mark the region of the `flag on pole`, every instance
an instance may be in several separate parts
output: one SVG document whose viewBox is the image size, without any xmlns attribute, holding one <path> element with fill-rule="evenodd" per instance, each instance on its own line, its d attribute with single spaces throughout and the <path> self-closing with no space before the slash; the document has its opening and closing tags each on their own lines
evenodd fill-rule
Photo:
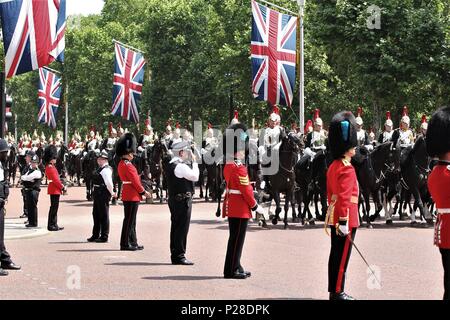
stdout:
<svg viewBox="0 0 450 320">
<path fill-rule="evenodd" d="M 66 16 L 66 0 L 4 0 L 0 5 L 5 56 L 5 71 L 7 78 L 34 70 L 48 65 L 56 59 L 63 62 L 64 56 L 65 40 Z"/>
<path fill-rule="evenodd" d="M 293 97 L 295 83 L 296 53 L 296 45 L 297 17 L 275 11 L 252 0 L 252 24 L 251 43 L 252 81 L 252 90 L 254 97 L 258 100 L 267 101 L 272 105 L 280 105 L 291 106 Z"/>
<path fill-rule="evenodd" d="M 45 123 L 52 128 L 56 128 L 56 117 L 59 106 L 61 93 L 61 77 L 50 71 L 44 68 L 39 68 L 39 83 L 38 98 L 39 112 L 38 117 L 39 123 Z"/>
<path fill-rule="evenodd" d="M 111 114 L 119 116 L 127 120 L 137 123 L 139 122 L 139 104 L 141 96 L 144 77 L 144 67 L 146 62 L 142 54 L 143 53 L 136 52 L 123 46 L 118 43 L 115 43 L 115 67 L 113 85 L 113 102 Z"/>
</svg>

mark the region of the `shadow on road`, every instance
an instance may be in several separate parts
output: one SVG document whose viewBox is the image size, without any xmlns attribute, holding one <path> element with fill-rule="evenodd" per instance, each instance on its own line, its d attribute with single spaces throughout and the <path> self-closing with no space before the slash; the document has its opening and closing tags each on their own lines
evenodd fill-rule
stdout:
<svg viewBox="0 0 450 320">
<path fill-rule="evenodd" d="M 254 300 L 303 300 L 318 301 L 325 300 L 323 299 L 305 298 L 298 298 L 288 297 L 284 298 L 280 297 L 278 298 L 257 298 Z"/>
<path fill-rule="evenodd" d="M 85 241 L 61 241 L 57 242 L 48 242 L 48 244 L 86 244 L 89 242 Z"/>
<path fill-rule="evenodd" d="M 115 263 L 108 263 L 104 265 L 115 266 L 160 266 L 173 265 L 170 263 L 160 263 L 142 262 L 119 262 Z"/>
<path fill-rule="evenodd" d="M 148 280 L 173 280 L 177 281 L 182 280 L 190 281 L 192 280 L 196 281 L 203 280 L 207 280 L 224 279 L 223 277 L 215 276 L 163 276 L 161 277 L 144 277 L 141 279 Z"/>
<path fill-rule="evenodd" d="M 59 252 L 95 252 L 117 252 L 122 250 L 114 249 L 62 249 L 60 250 L 56 250 Z"/>
</svg>

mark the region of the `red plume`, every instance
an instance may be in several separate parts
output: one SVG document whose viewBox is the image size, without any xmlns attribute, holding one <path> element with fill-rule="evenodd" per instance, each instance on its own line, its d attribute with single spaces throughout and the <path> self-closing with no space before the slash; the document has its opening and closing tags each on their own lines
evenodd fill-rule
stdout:
<svg viewBox="0 0 450 320">
<path fill-rule="evenodd" d="M 363 111 L 361 106 L 359 107 L 358 108 L 357 113 L 357 117 L 362 117 Z"/>
<path fill-rule="evenodd" d="M 280 114 L 279 107 L 275 105 L 273 108 L 273 113 L 277 114 L 278 116 Z"/>
<path fill-rule="evenodd" d="M 176 124 L 176 128 L 179 129 L 180 128 L 180 124 L 177 120 Z"/>
<path fill-rule="evenodd" d="M 426 115 L 422 115 L 421 123 L 426 123 L 427 122 L 427 118 Z"/>
<path fill-rule="evenodd" d="M 295 129 L 293 130 L 297 129 L 297 126 L 295 122 L 294 121 L 291 125 L 291 129 Z"/>
<path fill-rule="evenodd" d="M 91 124 L 90 131 L 94 131 L 95 133 L 95 127 L 96 126 L 92 125 Z"/>
<path fill-rule="evenodd" d="M 387 120 L 391 119 L 391 115 L 390 111 L 387 111 L 386 114 L 386 118 Z"/>
<path fill-rule="evenodd" d="M 238 120 L 238 112 L 236 109 L 234 112 L 234 119 Z"/>
<path fill-rule="evenodd" d="M 108 130 L 110 134 L 111 134 L 113 127 L 113 126 L 112 122 L 109 122 L 108 126 Z"/>
<path fill-rule="evenodd" d="M 313 119 L 315 120 L 320 117 L 320 109 L 315 109 L 314 111 L 314 115 Z"/>
<path fill-rule="evenodd" d="M 408 110 L 407 106 L 405 106 L 403 107 L 402 116 L 408 116 Z"/>
<path fill-rule="evenodd" d="M 212 124 L 210 123 L 208 123 L 208 129 L 211 129 L 212 128 Z"/>
<path fill-rule="evenodd" d="M 150 124 L 150 118 L 147 118 L 145 121 L 145 126 L 151 125 Z"/>
</svg>

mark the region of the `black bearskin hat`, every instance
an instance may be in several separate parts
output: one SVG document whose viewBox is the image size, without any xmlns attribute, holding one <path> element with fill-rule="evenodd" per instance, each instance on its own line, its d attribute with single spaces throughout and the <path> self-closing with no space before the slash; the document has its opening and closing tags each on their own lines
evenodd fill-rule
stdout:
<svg viewBox="0 0 450 320">
<path fill-rule="evenodd" d="M 117 156 L 120 157 L 130 153 L 136 153 L 137 144 L 135 136 L 131 133 L 125 133 L 125 134 L 121 136 L 116 145 L 116 149 L 115 151 Z"/>
<path fill-rule="evenodd" d="M 426 135 L 426 143 L 427 151 L 430 157 L 438 157 L 450 151 L 450 107 L 446 106 L 439 109 L 432 115 L 431 119 L 428 124 L 428 127 Z"/>
<path fill-rule="evenodd" d="M 226 130 L 223 139 L 223 147 L 225 158 L 225 160 L 230 160 L 234 159 L 234 154 L 239 151 L 245 151 L 248 155 L 249 143 L 249 136 L 247 132 L 247 127 L 242 123 L 236 123 L 229 126 Z"/>
<path fill-rule="evenodd" d="M 57 150 L 56 146 L 51 144 L 52 145 L 48 145 L 44 150 L 44 153 L 42 159 L 45 165 L 46 164 L 47 164 L 52 160 L 57 158 Z"/>
<path fill-rule="evenodd" d="M 328 137 L 329 143 L 329 147 L 332 155 L 334 159 L 338 159 L 344 156 L 345 153 L 350 149 L 357 146 L 357 142 L 356 121 L 354 115 L 349 111 L 343 111 L 338 113 L 333 117 L 329 126 L 329 133 Z"/>
</svg>

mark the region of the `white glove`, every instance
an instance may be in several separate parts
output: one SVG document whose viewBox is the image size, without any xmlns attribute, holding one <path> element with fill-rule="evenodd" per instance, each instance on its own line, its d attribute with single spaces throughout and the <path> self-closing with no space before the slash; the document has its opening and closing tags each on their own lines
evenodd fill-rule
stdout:
<svg viewBox="0 0 450 320">
<path fill-rule="evenodd" d="M 202 148 L 201 149 L 201 153 L 200 151 L 201 155 L 205 155 L 207 153 L 206 149 Z"/>
<path fill-rule="evenodd" d="M 260 187 L 263 191 L 264 190 L 266 183 L 267 182 L 263 181 L 260 183 Z"/>
<path fill-rule="evenodd" d="M 257 205 L 256 209 L 254 211 L 259 214 L 264 215 L 265 213 L 265 212 L 261 206 Z"/>
<path fill-rule="evenodd" d="M 370 145 L 365 145 L 365 146 L 368 151 L 372 151 L 374 149 L 373 145 L 369 144 Z"/>
<path fill-rule="evenodd" d="M 139 152 L 143 152 L 145 150 L 140 146 L 139 145 L 138 150 Z"/>
<path fill-rule="evenodd" d="M 347 223 L 343 225 L 340 224 L 338 228 L 338 232 L 340 236 L 347 236 L 349 233 L 348 225 Z"/>
</svg>

